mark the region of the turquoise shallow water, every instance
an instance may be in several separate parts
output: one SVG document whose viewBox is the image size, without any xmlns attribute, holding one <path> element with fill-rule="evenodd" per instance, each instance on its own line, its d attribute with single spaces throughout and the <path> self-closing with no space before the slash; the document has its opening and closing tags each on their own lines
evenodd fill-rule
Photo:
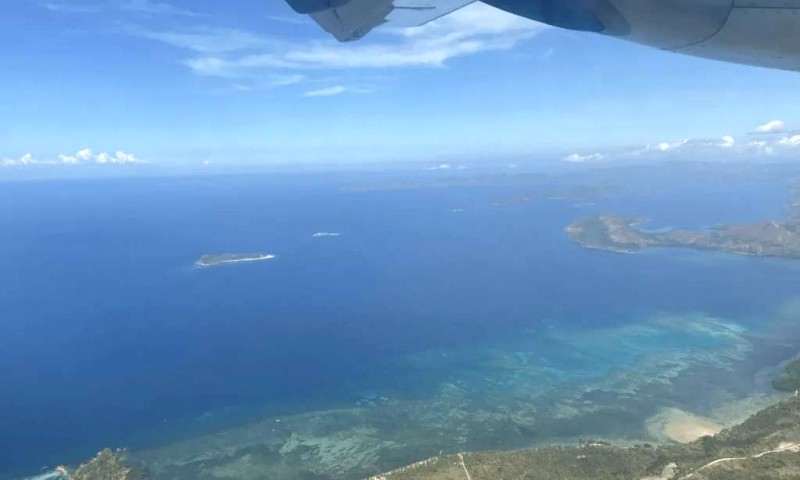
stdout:
<svg viewBox="0 0 800 480">
<path fill-rule="evenodd" d="M 525 333 L 504 341 L 428 351 L 394 359 L 397 363 L 411 367 L 422 384 L 436 377 L 437 385 L 428 395 L 408 398 L 399 390 L 364 391 L 352 405 L 318 409 L 299 415 L 266 415 L 255 421 L 152 449 L 134 452 L 133 458 L 149 468 L 156 478 L 264 478 L 264 471 L 277 478 L 361 478 L 443 452 L 517 448 L 540 443 L 577 441 L 581 438 L 601 438 L 619 442 L 656 442 L 665 440 L 651 424 L 665 408 L 678 408 L 731 424 L 770 402 L 768 386 L 758 376 L 799 349 L 800 336 L 788 318 L 797 318 L 800 310 L 793 308 L 770 319 L 770 327 L 759 331 L 721 319 L 698 314 L 660 315 L 626 325 L 579 331 L 556 327 Z M 763 342 L 772 344 L 767 354 Z"/>
<path fill-rule="evenodd" d="M 106 445 L 126 446 L 159 478 L 242 478 L 268 470 L 273 478 L 352 478 L 444 451 L 512 447 L 585 435 L 641 438 L 647 434 L 643 421 L 667 404 L 704 410 L 759 390 L 756 372 L 794 354 L 792 298 L 800 289 L 797 263 L 696 252 L 661 250 L 626 256 L 581 249 L 562 234 L 563 227 L 577 217 L 610 209 L 649 215 L 655 225 L 697 226 L 774 217 L 783 213 L 787 191 L 756 181 L 709 187 L 689 182 L 671 191 L 636 178 L 629 188 L 609 188 L 589 199 L 552 193 L 563 186 L 551 180 L 503 186 L 394 190 L 343 188 L 355 182 L 380 184 L 392 179 L 300 176 L 257 176 L 54 182 L 8 185 L 0 194 L 19 208 L 2 210 L 1 227 L 16 234 L 2 238 L 0 305 L 5 313 L 0 326 L 0 376 L 5 415 L 0 420 L 0 471 L 10 478 L 35 472 L 44 465 L 77 460 Z M 275 260 L 197 270 L 192 264 L 201 254 L 258 250 L 277 255 Z M 710 381 L 716 386 L 700 399 L 687 393 Z M 762 346 L 780 332 L 780 349 Z M 313 237 L 314 232 L 338 232 L 340 237 Z"/>
</svg>

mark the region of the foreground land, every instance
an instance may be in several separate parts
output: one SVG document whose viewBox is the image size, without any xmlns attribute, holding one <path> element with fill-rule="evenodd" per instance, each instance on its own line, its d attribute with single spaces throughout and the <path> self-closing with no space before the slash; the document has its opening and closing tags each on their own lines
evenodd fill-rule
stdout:
<svg viewBox="0 0 800 480">
<path fill-rule="evenodd" d="M 654 447 L 646 444 L 627 448 L 616 447 L 604 442 L 591 441 L 575 446 L 554 446 L 507 452 L 491 452 L 469 453 L 438 457 L 375 477 L 372 480 L 501 480 L 505 479 L 546 480 L 592 480 L 615 479 L 656 480 L 744 480 L 800 478 L 800 399 L 793 398 L 756 413 L 742 424 L 713 436 L 707 436 L 688 444 Z"/>
<path fill-rule="evenodd" d="M 617 447 L 605 442 L 591 440 L 575 446 L 551 446 L 513 451 L 466 453 L 436 457 L 370 478 L 374 480 L 600 480 L 608 479 L 629 480 L 740 480 L 800 479 L 800 398 L 793 397 L 757 413 L 741 424 L 712 436 L 706 436 L 690 443 L 659 446 L 644 444 L 631 447 Z M 143 471 L 125 465 L 121 454 L 105 450 L 72 473 L 64 466 L 46 476 L 53 479 L 90 480 L 144 480 Z M 215 476 L 206 478 L 222 478 L 234 480 L 235 476 Z"/>
<path fill-rule="evenodd" d="M 791 258 L 800 258 L 800 224 L 792 220 L 763 222 L 750 224 L 737 224 L 725 225 L 706 230 L 687 230 L 677 229 L 664 232 L 646 232 L 635 227 L 644 219 L 640 217 L 624 217 L 613 214 L 605 214 L 579 220 L 568 226 L 565 230 L 569 236 L 585 247 L 620 252 L 634 252 L 647 247 L 684 247 L 749 255 Z"/>
<path fill-rule="evenodd" d="M 32 477 L 28 480 L 147 480 L 142 470 L 126 465 L 123 459 L 123 452 L 119 451 L 113 452 L 107 449 L 100 452 L 93 458 L 87 462 L 72 470 L 64 466 L 57 467 L 54 471 L 43 474 L 37 477 Z"/>
</svg>

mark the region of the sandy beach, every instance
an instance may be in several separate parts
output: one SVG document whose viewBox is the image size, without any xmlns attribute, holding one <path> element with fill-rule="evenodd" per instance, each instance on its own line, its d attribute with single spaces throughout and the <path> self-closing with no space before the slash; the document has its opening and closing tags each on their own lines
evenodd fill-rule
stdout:
<svg viewBox="0 0 800 480">
<path fill-rule="evenodd" d="M 701 416 L 676 408 L 665 408 L 647 422 L 648 429 L 656 438 L 673 441 L 681 443 L 688 443 L 704 436 L 716 434 L 725 427 L 713 419 Z"/>
</svg>

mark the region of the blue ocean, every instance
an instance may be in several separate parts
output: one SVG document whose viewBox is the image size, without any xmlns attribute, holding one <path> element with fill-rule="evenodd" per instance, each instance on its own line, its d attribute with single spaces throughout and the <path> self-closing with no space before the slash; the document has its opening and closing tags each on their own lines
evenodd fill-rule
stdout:
<svg viewBox="0 0 800 480">
<path fill-rule="evenodd" d="M 218 175 L 23 181 L 0 184 L 0 479 L 24 478 L 61 463 L 77 464 L 104 447 L 123 447 L 157 478 L 226 478 L 207 458 L 202 475 L 174 459 L 227 448 L 256 455 L 248 439 L 259 436 L 263 478 L 354 478 L 445 451 L 512 447 L 588 434 L 638 438 L 637 425 L 660 406 L 643 400 L 652 388 L 666 404 L 709 411 L 712 400 L 734 400 L 758 389 L 754 374 L 797 353 L 792 321 L 800 285 L 800 262 L 661 248 L 628 255 L 584 249 L 564 235 L 564 227 L 577 218 L 606 211 L 648 216 L 647 228 L 703 228 L 721 223 L 779 218 L 786 213 L 789 191 L 773 179 L 741 179 L 726 183 L 632 175 L 623 189 L 604 181 L 612 172 L 574 179 L 531 176 L 527 180 L 473 181 L 427 172 L 397 175 L 371 173 Z M 273 260 L 196 268 L 200 255 L 257 251 L 276 255 Z M 652 378 L 648 365 L 663 374 L 679 354 L 682 362 L 668 383 L 639 385 L 628 371 Z M 611 392 L 629 392 L 614 398 L 615 426 L 602 423 L 598 407 Z M 690 400 L 687 392 L 713 375 L 720 381 L 707 398 Z M 335 466 L 337 446 L 346 444 L 357 465 Z M 576 195 L 574 184 L 606 184 L 602 194 Z M 577 409 L 576 392 L 595 403 L 597 416 Z M 758 342 L 781 331 L 783 342 L 768 349 Z M 439 411 L 452 415 L 431 433 Z"/>
</svg>

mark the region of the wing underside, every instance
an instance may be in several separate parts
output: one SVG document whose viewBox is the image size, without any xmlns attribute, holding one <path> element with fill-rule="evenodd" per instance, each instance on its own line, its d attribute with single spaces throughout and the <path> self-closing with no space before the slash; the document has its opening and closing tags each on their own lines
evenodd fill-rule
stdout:
<svg viewBox="0 0 800 480">
<path fill-rule="evenodd" d="M 374 28 L 381 25 L 396 27 L 409 27 L 422 25 L 474 2 L 475 0 L 312 0 L 289 0 L 290 4 L 299 12 L 308 14 L 323 28 L 340 41 L 353 41 L 361 38 Z"/>
</svg>

